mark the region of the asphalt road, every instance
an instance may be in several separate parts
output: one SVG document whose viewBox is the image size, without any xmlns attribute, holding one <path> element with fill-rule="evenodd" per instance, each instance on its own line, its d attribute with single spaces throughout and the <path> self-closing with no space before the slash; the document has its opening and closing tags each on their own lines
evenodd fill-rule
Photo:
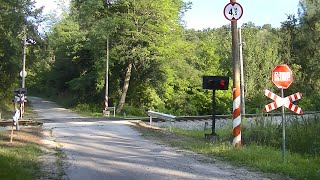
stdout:
<svg viewBox="0 0 320 180">
<path fill-rule="evenodd" d="M 56 104 L 39 98 L 29 97 L 29 101 L 41 119 L 45 120 L 44 128 L 51 129 L 51 135 L 55 143 L 61 145 L 61 150 L 65 153 L 64 164 L 66 174 L 61 179 L 80 180 L 157 180 L 169 179 L 171 180 L 178 179 L 250 179 L 269 179 L 258 173 L 249 171 L 244 168 L 234 167 L 227 164 L 215 161 L 206 161 L 205 157 L 187 152 L 148 140 L 144 139 L 140 134 L 128 125 L 132 122 L 126 121 L 113 121 L 109 120 L 101 121 L 96 121 L 92 119 L 87 122 L 79 115 L 63 108 L 58 107 Z"/>
</svg>

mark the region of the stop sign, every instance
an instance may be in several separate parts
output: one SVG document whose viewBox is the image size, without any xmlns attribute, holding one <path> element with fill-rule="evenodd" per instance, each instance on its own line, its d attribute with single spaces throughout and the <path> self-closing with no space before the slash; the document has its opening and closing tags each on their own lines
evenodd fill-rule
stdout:
<svg viewBox="0 0 320 180">
<path fill-rule="evenodd" d="M 279 88 L 286 89 L 290 86 L 293 81 L 293 74 L 291 69 L 285 64 L 281 65 L 278 65 L 273 69 L 272 74 L 272 82 Z"/>
</svg>

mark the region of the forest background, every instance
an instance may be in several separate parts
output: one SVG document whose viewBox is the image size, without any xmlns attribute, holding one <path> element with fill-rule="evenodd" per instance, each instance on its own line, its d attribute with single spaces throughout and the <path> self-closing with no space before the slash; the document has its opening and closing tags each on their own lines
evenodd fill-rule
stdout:
<svg viewBox="0 0 320 180">
<path fill-rule="evenodd" d="M 109 95 L 118 112 L 134 115 L 145 115 L 146 111 L 150 109 L 176 115 L 205 115 L 211 113 L 211 91 L 202 89 L 202 75 L 218 75 L 229 76 L 232 82 L 231 29 L 228 25 L 217 28 L 198 30 L 185 29 L 182 19 L 183 15 L 192 5 L 179 0 L 160 0 L 156 1 L 142 0 L 119 0 L 110 5 L 104 0 L 71 0 L 69 9 L 64 10 L 62 19 L 51 16 L 41 16 L 42 9 L 36 9 L 33 0 L 1 0 L 0 49 L 0 96 L 1 102 L 0 111 L 6 111 L 13 97 L 13 90 L 21 86 L 21 79 L 18 74 L 21 70 L 23 28 L 27 26 L 27 70 L 26 85 L 29 94 L 65 99 L 70 107 L 82 108 L 101 113 L 104 107 L 107 46 L 110 50 L 109 79 Z M 262 113 L 263 108 L 270 100 L 264 96 L 263 89 L 269 89 L 274 92 L 279 93 L 271 81 L 271 71 L 278 64 L 288 64 L 294 72 L 294 80 L 289 89 L 285 91 L 285 96 L 297 92 L 301 92 L 303 97 L 298 104 L 305 111 L 315 111 L 320 109 L 320 78 L 320 67 L 318 63 L 320 56 L 320 0 L 300 0 L 298 15 L 288 15 L 288 19 L 282 23 L 281 27 L 275 28 L 268 24 L 257 26 L 251 22 L 242 24 L 244 70 L 246 105 L 246 113 Z M 217 114 L 230 114 L 232 110 L 232 83 L 229 84 L 229 91 L 217 91 Z M 39 32 L 39 23 L 49 19 L 54 23 L 50 31 L 44 34 Z"/>
</svg>

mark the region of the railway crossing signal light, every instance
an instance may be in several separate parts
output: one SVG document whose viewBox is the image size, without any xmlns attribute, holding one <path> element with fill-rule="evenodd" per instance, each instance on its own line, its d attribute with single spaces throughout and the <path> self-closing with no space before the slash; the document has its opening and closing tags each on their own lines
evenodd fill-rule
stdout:
<svg viewBox="0 0 320 180">
<path fill-rule="evenodd" d="M 205 134 L 205 138 L 209 138 L 207 139 L 214 138 L 218 138 L 218 136 L 215 132 L 215 122 L 216 108 L 215 95 L 215 91 L 218 90 L 228 90 L 229 81 L 229 77 L 223 76 L 203 76 L 203 89 L 207 89 L 212 90 L 212 130 L 211 134 Z"/>
<path fill-rule="evenodd" d="M 229 77 L 223 76 L 203 76 L 203 89 L 220 90 L 228 90 L 229 81 Z"/>
</svg>

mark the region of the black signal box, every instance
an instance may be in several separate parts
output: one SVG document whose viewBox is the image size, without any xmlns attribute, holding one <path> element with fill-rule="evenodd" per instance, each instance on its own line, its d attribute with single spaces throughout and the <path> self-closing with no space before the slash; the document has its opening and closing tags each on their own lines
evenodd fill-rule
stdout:
<svg viewBox="0 0 320 180">
<path fill-rule="evenodd" d="M 203 89 L 218 90 L 228 90 L 229 82 L 229 77 L 225 76 L 203 76 Z"/>
<path fill-rule="evenodd" d="M 27 94 L 27 89 L 25 88 L 18 88 L 14 90 L 14 94 L 16 95 L 21 94 Z"/>
</svg>

